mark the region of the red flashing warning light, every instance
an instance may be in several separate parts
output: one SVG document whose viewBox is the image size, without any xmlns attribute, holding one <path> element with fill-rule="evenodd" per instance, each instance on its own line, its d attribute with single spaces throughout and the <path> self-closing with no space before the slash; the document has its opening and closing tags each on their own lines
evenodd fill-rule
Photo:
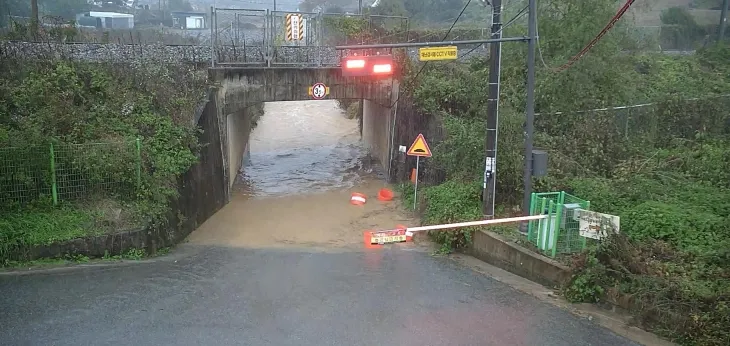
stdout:
<svg viewBox="0 0 730 346">
<path fill-rule="evenodd" d="M 364 59 L 347 59 L 345 63 L 345 67 L 349 69 L 353 69 L 364 68 L 366 64 L 366 60 Z"/>
<path fill-rule="evenodd" d="M 373 67 L 372 72 L 376 74 L 383 74 L 392 73 L 392 64 L 388 63 L 389 64 L 377 64 L 373 65 Z"/>
<path fill-rule="evenodd" d="M 347 77 L 364 76 L 388 76 L 392 75 L 394 69 L 392 56 L 388 55 L 383 56 L 355 56 L 347 57 L 342 60 L 342 75 Z"/>
</svg>

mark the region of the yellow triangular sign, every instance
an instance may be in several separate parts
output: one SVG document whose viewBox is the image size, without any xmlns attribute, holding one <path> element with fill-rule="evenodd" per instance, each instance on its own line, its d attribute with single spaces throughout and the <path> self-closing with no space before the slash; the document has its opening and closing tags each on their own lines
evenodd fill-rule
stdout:
<svg viewBox="0 0 730 346">
<path fill-rule="evenodd" d="M 430 157 L 433 155 L 423 135 L 419 134 L 407 152 L 407 155 L 411 156 Z"/>
</svg>

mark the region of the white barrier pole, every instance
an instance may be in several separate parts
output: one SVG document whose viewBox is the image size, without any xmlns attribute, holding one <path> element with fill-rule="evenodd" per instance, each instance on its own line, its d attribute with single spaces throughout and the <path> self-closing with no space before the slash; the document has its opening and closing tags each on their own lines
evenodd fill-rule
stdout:
<svg viewBox="0 0 730 346">
<path fill-rule="evenodd" d="M 547 218 L 548 215 L 533 215 L 531 216 L 526 216 L 509 218 L 495 219 L 475 221 L 458 223 L 437 225 L 414 227 L 405 228 L 407 232 L 412 232 L 425 231 L 445 229 L 454 228 L 458 228 L 496 224 L 506 223 L 527 221 L 536 220 Z"/>
</svg>

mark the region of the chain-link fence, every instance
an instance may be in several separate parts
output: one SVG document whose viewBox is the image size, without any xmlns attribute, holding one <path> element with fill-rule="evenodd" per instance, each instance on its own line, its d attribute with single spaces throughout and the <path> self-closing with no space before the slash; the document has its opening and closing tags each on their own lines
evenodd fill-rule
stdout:
<svg viewBox="0 0 730 346">
<path fill-rule="evenodd" d="M 45 145 L 33 145 L 0 147 L 0 209 L 37 202 L 58 204 L 63 202 L 83 200 L 95 197 L 114 197 L 124 199 L 135 198 L 141 182 L 141 149 L 139 140 L 132 141 L 78 144 L 52 143 Z"/>
<path fill-rule="evenodd" d="M 268 10 L 240 9 L 229 9 L 213 8 L 211 31 L 211 45 L 214 52 L 213 57 L 213 64 L 239 63 L 250 64 L 263 64 L 267 61 L 266 57 L 270 53 L 265 50 L 270 40 L 269 35 L 267 16 Z"/>
<path fill-rule="evenodd" d="M 552 136 L 563 136 L 570 137 L 578 130 L 588 133 L 595 130 L 610 134 L 616 139 L 635 140 L 642 140 L 650 144 L 660 144 L 665 140 L 676 137 L 685 138 L 693 138 L 698 131 L 710 134 L 724 134 L 730 120 L 730 94 L 688 99 L 670 99 L 659 102 L 629 105 L 582 111 L 536 114 L 536 130 Z"/>
</svg>

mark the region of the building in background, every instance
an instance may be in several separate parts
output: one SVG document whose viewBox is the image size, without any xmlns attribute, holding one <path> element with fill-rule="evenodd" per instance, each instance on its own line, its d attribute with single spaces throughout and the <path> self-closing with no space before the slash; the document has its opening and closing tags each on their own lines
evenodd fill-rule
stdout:
<svg viewBox="0 0 730 346">
<path fill-rule="evenodd" d="M 87 27 L 91 27 L 109 29 L 130 29 L 134 28 L 134 16 L 130 14 L 110 12 L 101 12 L 92 11 L 79 14 L 76 17 L 77 26 Z"/>
<path fill-rule="evenodd" d="M 207 16 L 205 12 L 192 12 L 175 11 L 171 12 L 172 22 L 172 27 L 179 29 L 193 30 L 198 29 L 203 29 L 207 28 L 206 21 Z"/>
</svg>

